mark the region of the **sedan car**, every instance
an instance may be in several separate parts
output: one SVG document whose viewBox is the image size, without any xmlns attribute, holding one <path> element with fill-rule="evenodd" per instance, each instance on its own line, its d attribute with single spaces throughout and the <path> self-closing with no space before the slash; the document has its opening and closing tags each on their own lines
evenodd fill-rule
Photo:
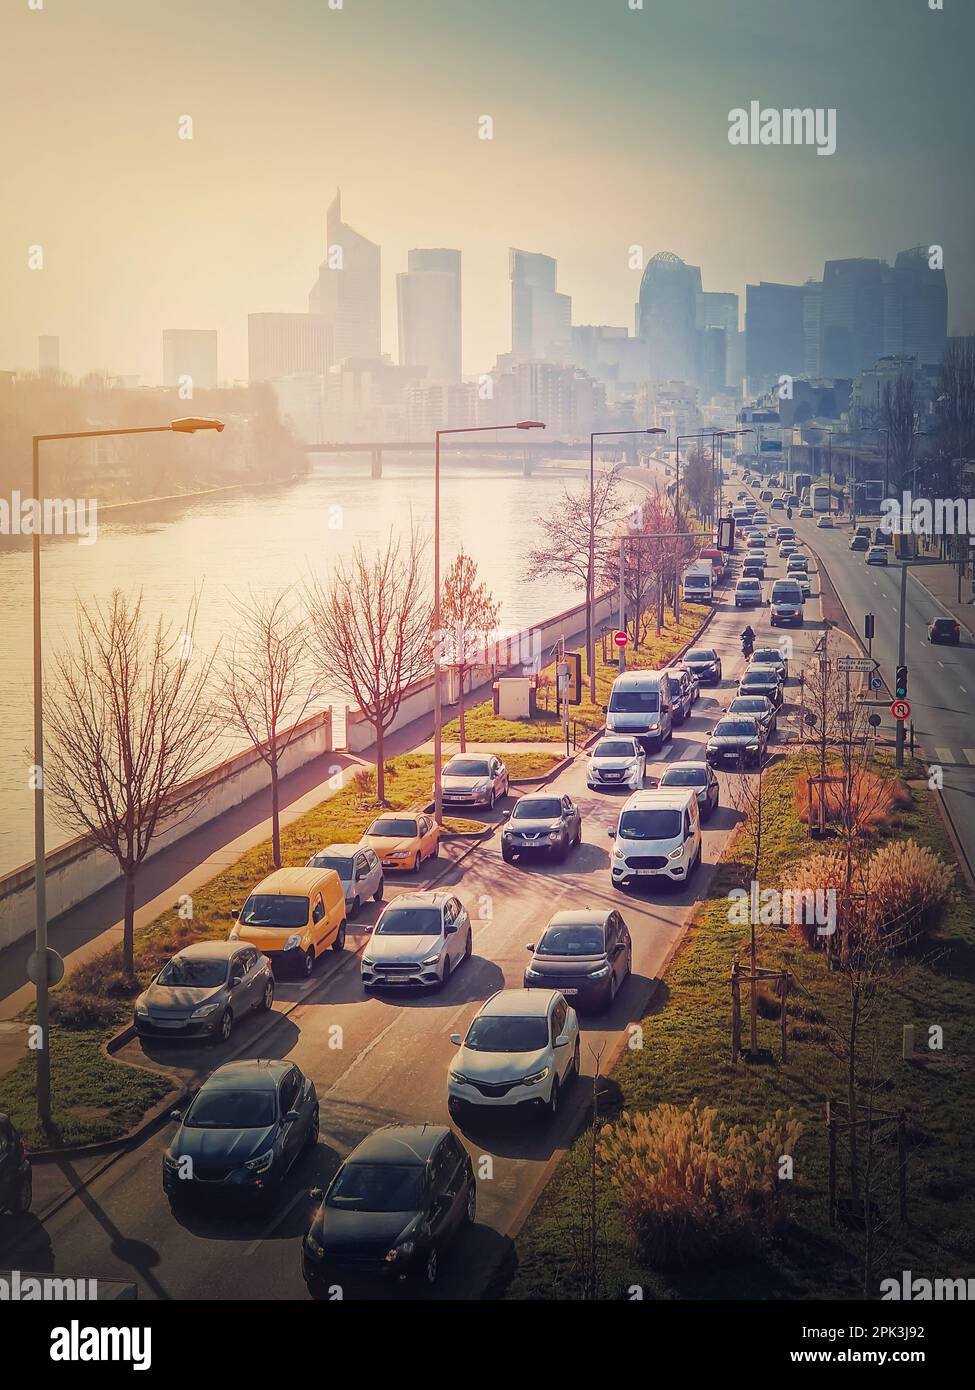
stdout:
<svg viewBox="0 0 975 1390">
<path fill-rule="evenodd" d="M 811 596 L 811 581 L 807 571 L 796 571 L 793 576 L 791 573 L 789 578 L 794 577 L 804 599 Z"/>
<path fill-rule="evenodd" d="M 754 579 L 763 580 L 765 576 L 765 563 L 764 558 L 760 556 L 754 557 L 750 556 L 743 561 L 741 576 L 742 579 Z"/>
<path fill-rule="evenodd" d="M 866 552 L 870 546 L 870 542 L 867 535 L 862 535 L 856 534 L 851 537 L 848 548 L 852 551 L 861 551 Z"/>
<path fill-rule="evenodd" d="M 776 710 L 783 704 L 783 685 L 777 670 L 770 666 L 761 666 L 754 668 L 749 666 L 741 677 L 737 692 L 739 696 L 765 696 Z"/>
<path fill-rule="evenodd" d="M 834 525 L 833 521 L 830 515 L 826 514 L 819 517 L 817 524 L 817 529 L 833 529 Z"/>
<path fill-rule="evenodd" d="M 727 710 L 728 716 L 738 716 L 756 720 L 764 729 L 768 741 L 777 730 L 777 708 L 766 695 L 739 695 L 734 698 Z"/>
<path fill-rule="evenodd" d="M 682 662 L 696 675 L 701 685 L 720 684 L 723 677 L 721 660 L 716 651 L 708 648 L 693 648 L 686 653 Z"/>
<path fill-rule="evenodd" d="M 682 760 L 666 768 L 659 780 L 658 787 L 662 789 L 677 787 L 683 788 L 692 787 L 696 791 L 701 821 L 708 820 L 719 805 L 719 788 L 717 779 L 706 761 L 690 760 Z"/>
<path fill-rule="evenodd" d="M 886 545 L 872 545 L 865 556 L 865 564 L 888 566 L 888 553 Z"/>
<path fill-rule="evenodd" d="M 775 498 L 771 503 L 771 510 L 785 510 L 786 504 L 782 498 Z"/>
<path fill-rule="evenodd" d="M 374 850 L 384 870 L 392 869 L 407 872 L 417 872 L 424 859 L 439 857 L 440 828 L 428 814 L 394 813 L 380 816 L 370 825 L 360 841 L 360 846 Z"/>
<path fill-rule="evenodd" d="M 523 1107 L 544 1111 L 553 1118 L 558 1110 L 562 1091 L 578 1076 L 580 1064 L 579 1026 L 576 1013 L 559 990 L 535 988 L 500 990 L 483 1004 L 464 1036 L 451 1034 L 451 1042 L 460 1049 L 448 1072 L 448 1108 L 452 1115 L 461 1115 L 465 1108 L 508 1109 Z"/>
<path fill-rule="evenodd" d="M 949 618 L 934 618 L 929 625 L 927 634 L 929 643 L 938 644 L 959 645 L 961 632 L 960 625 L 956 620 Z"/>
<path fill-rule="evenodd" d="M 472 951 L 472 928 L 469 915 L 461 900 L 448 890 L 431 890 L 424 892 L 405 893 L 386 906 L 376 923 L 361 958 L 361 979 L 364 989 L 407 987 L 441 989 L 446 985 L 454 969 L 470 958 Z"/>
<path fill-rule="evenodd" d="M 587 787 L 594 790 L 604 787 L 625 787 L 632 790 L 642 787 L 645 778 L 646 754 L 637 739 L 627 736 L 608 735 L 600 740 L 591 750 L 587 759 L 586 774 Z"/>
<path fill-rule="evenodd" d="M 334 869 L 338 875 L 345 895 L 347 914 L 350 919 L 356 916 L 362 904 L 371 898 L 378 902 L 382 900 L 384 892 L 384 878 L 382 864 L 373 848 L 350 844 L 332 844 L 320 850 L 307 861 L 309 867 Z"/>
<path fill-rule="evenodd" d="M 746 548 L 748 551 L 759 550 L 765 550 L 767 541 L 764 533 L 754 531 L 749 536 L 746 543 Z"/>
<path fill-rule="evenodd" d="M 503 830 L 501 839 L 502 853 L 505 862 L 511 863 L 518 856 L 540 854 L 563 861 L 571 848 L 582 842 L 581 813 L 569 796 L 550 793 L 536 793 L 519 797 Z"/>
<path fill-rule="evenodd" d="M 697 684 L 689 670 L 675 666 L 671 671 L 671 703 L 673 723 L 679 725 L 684 723 L 691 713 L 693 704 L 696 697 L 695 690 Z"/>
<path fill-rule="evenodd" d="M 8 1212 L 14 1215 L 24 1215 L 30 1210 L 32 1199 L 32 1170 L 24 1141 L 8 1115 L 0 1111 L 0 1212 Z"/>
<path fill-rule="evenodd" d="M 251 1203 L 262 1203 L 272 1198 L 301 1152 L 317 1143 L 319 1132 L 319 1105 L 314 1083 L 293 1062 L 276 1059 L 248 1059 L 226 1063 L 211 1074 L 194 1097 L 184 1115 L 172 1111 L 172 1118 L 180 1121 L 177 1132 L 162 1157 L 162 1185 L 173 1206 L 184 1198 L 201 1197 L 208 1199 L 234 1198 Z"/>
<path fill-rule="evenodd" d="M 789 557 L 798 550 L 797 543 L 793 540 L 786 539 L 782 541 L 779 545 L 777 554 L 780 559 Z"/>
<path fill-rule="evenodd" d="M 270 1011 L 274 995 L 274 981 L 270 960 L 254 946 L 232 941 L 203 941 L 189 945 L 172 957 L 134 1004 L 133 1023 L 139 1037 L 176 1038 L 190 1037 L 226 1042 L 230 1037 L 234 1024 L 250 1010 Z"/>
<path fill-rule="evenodd" d="M 788 681 L 788 659 L 775 647 L 765 646 L 755 648 L 750 659 L 749 669 L 755 669 L 760 666 L 769 666 L 777 670 L 781 681 Z"/>
<path fill-rule="evenodd" d="M 527 948 L 533 956 L 524 974 L 524 989 L 557 989 L 579 1011 L 588 1010 L 599 1011 L 610 1006 L 630 973 L 632 964 L 632 945 L 629 932 L 623 919 L 617 910 L 563 909 L 552 917 L 537 944 L 530 943 Z"/>
<path fill-rule="evenodd" d="M 429 1285 L 436 1284 L 441 1256 L 476 1216 L 476 1180 L 471 1160 L 462 1143 L 446 1125 L 384 1125 L 365 1138 L 342 1163 L 326 1191 L 312 1189 L 310 1196 L 321 1203 L 302 1246 L 302 1273 L 310 1292 L 327 1296 L 327 1288 L 352 1278 L 405 1280 L 414 1276 Z"/>
<path fill-rule="evenodd" d="M 753 607 L 762 605 L 762 589 L 759 581 L 750 579 L 740 579 L 737 584 L 735 590 L 735 607 Z"/>
<path fill-rule="evenodd" d="M 756 719 L 737 716 L 726 716 L 718 722 L 708 740 L 706 748 L 706 761 L 713 767 L 761 766 L 765 754 L 766 737 L 763 727 Z"/>
<path fill-rule="evenodd" d="M 501 759 L 493 755 L 474 755 L 458 754 L 450 758 L 442 772 L 442 795 L 444 804 L 463 804 L 480 805 L 492 809 L 497 799 L 507 795 L 509 784 L 508 771 Z"/>
<path fill-rule="evenodd" d="M 815 515 L 812 507 L 808 505 L 803 505 L 798 512 L 801 519 L 810 519 Z"/>
</svg>

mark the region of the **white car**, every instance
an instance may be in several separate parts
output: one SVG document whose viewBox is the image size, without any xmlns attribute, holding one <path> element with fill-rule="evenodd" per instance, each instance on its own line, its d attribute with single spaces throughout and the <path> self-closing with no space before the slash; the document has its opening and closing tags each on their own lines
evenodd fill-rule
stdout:
<svg viewBox="0 0 975 1390">
<path fill-rule="evenodd" d="M 460 1049 L 448 1072 L 448 1110 L 455 1116 L 466 1107 L 544 1109 L 551 1117 L 557 1113 L 562 1091 L 578 1075 L 580 1063 L 579 1027 L 576 1013 L 558 990 L 510 989 L 496 993 L 482 1005 L 463 1038 L 458 1034 L 451 1035 L 451 1042 Z"/>
<path fill-rule="evenodd" d="M 818 518 L 817 525 L 817 529 L 833 529 L 834 524 L 832 518 L 828 515 L 823 515 Z"/>
<path fill-rule="evenodd" d="M 347 914 L 350 919 L 355 917 L 363 903 L 372 897 L 378 902 L 382 900 L 384 891 L 384 878 L 382 866 L 377 855 L 370 847 L 342 843 L 330 845 L 320 850 L 308 860 L 308 867 L 336 869 L 345 894 Z"/>
<path fill-rule="evenodd" d="M 636 739 L 631 737 L 608 735 L 600 740 L 592 749 L 587 760 L 586 775 L 587 786 L 594 790 L 604 787 L 624 787 L 635 790 L 643 786 L 646 768 L 646 754 Z"/>
<path fill-rule="evenodd" d="M 472 928 L 468 912 L 459 898 L 449 891 L 431 890 L 403 894 L 388 904 L 377 921 L 361 959 L 361 980 L 365 989 L 406 987 L 439 989 L 445 985 L 456 967 L 468 959 L 472 952 Z"/>
</svg>

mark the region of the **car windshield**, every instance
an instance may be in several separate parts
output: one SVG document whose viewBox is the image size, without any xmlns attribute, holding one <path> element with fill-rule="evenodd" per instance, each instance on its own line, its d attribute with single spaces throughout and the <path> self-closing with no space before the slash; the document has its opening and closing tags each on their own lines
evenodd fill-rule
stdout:
<svg viewBox="0 0 975 1390">
<path fill-rule="evenodd" d="M 610 710 L 616 712 L 656 712 L 659 707 L 659 693 L 655 690 L 620 690 L 612 693 L 609 705 Z"/>
<path fill-rule="evenodd" d="M 593 756 L 602 757 L 632 757 L 636 756 L 634 745 L 627 740 L 615 740 L 607 739 L 598 743 L 593 751 Z"/>
<path fill-rule="evenodd" d="M 558 819 L 561 814 L 561 803 L 558 798 L 549 797 L 543 798 L 536 798 L 524 797 L 517 802 L 512 812 L 512 819 L 541 820 Z"/>
<path fill-rule="evenodd" d="M 782 664 L 783 659 L 780 653 L 774 649 L 760 648 L 753 653 L 752 662 L 756 664 Z"/>
<path fill-rule="evenodd" d="M 775 673 L 767 668 L 753 671 L 749 670 L 743 676 L 741 682 L 742 686 L 756 686 L 765 687 L 774 683 L 777 679 Z"/>
<path fill-rule="evenodd" d="M 384 837 L 408 837 L 417 835 L 417 824 L 416 820 L 387 817 L 381 817 L 373 822 L 366 833 L 371 836 Z"/>
<path fill-rule="evenodd" d="M 744 697 L 734 700 L 729 711 L 734 714 L 763 714 L 767 711 L 769 703 L 764 695 L 754 697 Z"/>
<path fill-rule="evenodd" d="M 330 869 L 335 870 L 340 879 L 347 880 L 353 878 L 353 862 L 352 858 L 323 854 L 319 854 L 314 856 L 310 862 L 313 867 Z"/>
<path fill-rule="evenodd" d="M 712 649 L 692 649 L 684 658 L 685 664 L 698 663 L 698 664 L 714 662 L 716 659 L 716 652 Z"/>
<path fill-rule="evenodd" d="M 754 580 L 740 580 L 737 587 L 742 590 L 755 591 L 758 587 L 758 583 Z"/>
<path fill-rule="evenodd" d="M 754 736 L 756 732 L 756 725 L 753 720 L 724 719 L 717 724 L 714 731 L 715 737 L 735 737 Z"/>
<path fill-rule="evenodd" d="M 157 984 L 172 986 L 203 987 L 215 987 L 226 982 L 229 962 L 225 959 L 210 960 L 177 956 L 168 962 L 158 976 Z"/>
<path fill-rule="evenodd" d="M 658 786 L 678 786 L 701 787 L 705 785 L 707 780 L 705 769 L 698 767 L 692 767 L 682 768 L 678 766 L 666 770 L 659 782 Z"/>
<path fill-rule="evenodd" d="M 604 953 L 605 947 L 602 928 L 594 924 L 563 924 L 547 928 L 537 947 L 537 953 L 541 955 L 572 956 L 598 955 Z"/>
<path fill-rule="evenodd" d="M 669 840 L 679 836 L 681 825 L 681 815 L 679 811 L 671 808 L 649 808 L 624 811 L 620 820 L 618 834 L 621 839 L 648 840 Z"/>
<path fill-rule="evenodd" d="M 266 894 L 253 894 L 248 898 L 240 915 L 240 922 L 245 925 L 291 928 L 305 925 L 308 919 L 309 901 L 307 897 Z"/>
<path fill-rule="evenodd" d="M 371 1212 L 400 1212 L 417 1211 L 424 1205 L 425 1187 L 425 1169 L 417 1165 L 377 1164 L 351 1162 L 342 1166 L 329 1191 L 325 1204 L 330 1208 Z"/>
<path fill-rule="evenodd" d="M 273 1090 L 236 1090 L 213 1088 L 199 1093 L 188 1110 L 183 1123 L 189 1127 L 224 1129 L 264 1128 L 272 1124 L 275 1118 L 275 1098 Z"/>
<path fill-rule="evenodd" d="M 384 911 L 375 928 L 375 934 L 392 935 L 416 935 L 427 936 L 440 934 L 442 918 L 440 908 L 423 906 L 401 907 L 391 906 Z"/>
<path fill-rule="evenodd" d="M 462 776 L 476 776 L 485 777 L 489 775 L 489 763 L 482 759 L 451 759 L 444 770 L 445 775 Z"/>
<path fill-rule="evenodd" d="M 798 585 L 778 587 L 773 596 L 773 601 L 782 603 L 797 602 L 801 596 L 801 592 Z"/>
<path fill-rule="evenodd" d="M 467 1048 L 478 1051 L 504 1053 L 533 1052 L 545 1047 L 549 1041 L 548 1022 L 546 1017 L 528 1017 L 485 1015 L 475 1019 L 471 1025 L 464 1044 Z"/>
</svg>

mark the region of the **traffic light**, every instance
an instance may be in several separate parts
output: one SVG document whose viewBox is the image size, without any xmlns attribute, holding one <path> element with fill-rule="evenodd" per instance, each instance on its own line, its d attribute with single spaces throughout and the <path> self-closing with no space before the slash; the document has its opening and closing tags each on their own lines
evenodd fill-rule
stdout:
<svg viewBox="0 0 975 1390">
<path fill-rule="evenodd" d="M 895 689 L 895 694 L 898 699 L 902 699 L 906 697 L 908 693 L 908 667 L 905 665 L 901 665 L 896 668 Z"/>
<path fill-rule="evenodd" d="M 864 615 L 864 638 L 871 641 L 875 635 L 875 616 L 872 612 Z"/>
</svg>

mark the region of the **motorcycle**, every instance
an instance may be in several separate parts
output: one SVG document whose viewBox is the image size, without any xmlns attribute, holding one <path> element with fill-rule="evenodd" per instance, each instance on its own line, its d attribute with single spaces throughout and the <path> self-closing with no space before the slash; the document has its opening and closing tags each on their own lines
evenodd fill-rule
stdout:
<svg viewBox="0 0 975 1390">
<path fill-rule="evenodd" d="M 750 659 L 754 650 L 754 634 L 743 632 L 741 635 L 741 647 L 742 653 L 746 660 Z"/>
</svg>

